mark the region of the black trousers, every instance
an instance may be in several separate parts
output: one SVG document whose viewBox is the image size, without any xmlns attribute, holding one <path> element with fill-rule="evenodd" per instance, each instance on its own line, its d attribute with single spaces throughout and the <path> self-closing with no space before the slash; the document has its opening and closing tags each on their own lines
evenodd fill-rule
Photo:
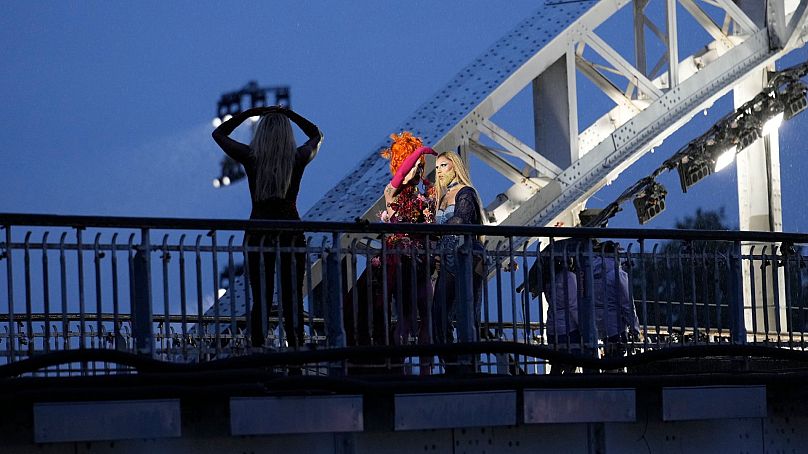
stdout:
<svg viewBox="0 0 808 454">
<path fill-rule="evenodd" d="M 453 343 L 454 339 L 452 322 L 456 319 L 457 311 L 467 309 L 461 304 L 468 304 L 457 299 L 458 291 L 457 286 L 460 284 L 453 273 L 441 269 L 435 285 L 434 298 L 432 309 L 433 333 L 434 342 L 438 344 Z M 472 308 L 473 318 L 473 332 L 468 334 L 472 341 L 477 341 L 480 337 L 482 277 L 472 271 L 473 293 Z M 471 372 L 471 356 L 465 355 L 459 359 L 457 355 L 441 356 L 447 372 Z M 459 363 L 466 366 L 461 368 L 455 367 Z"/>
<path fill-rule="evenodd" d="M 305 248 L 305 237 L 301 234 L 286 234 L 274 235 L 266 234 L 263 241 L 264 252 L 248 252 L 248 259 L 250 283 L 253 299 L 251 313 L 251 340 L 253 346 L 263 346 L 267 335 L 263 329 L 263 321 L 268 321 L 275 288 L 276 254 L 277 246 L 284 248 Z M 301 346 L 304 340 L 303 333 L 304 319 L 302 286 L 305 269 L 305 252 L 281 252 L 280 257 L 280 296 L 284 330 L 289 347 Z M 248 240 L 248 246 L 257 248 L 261 242 L 261 236 L 251 235 Z"/>
</svg>

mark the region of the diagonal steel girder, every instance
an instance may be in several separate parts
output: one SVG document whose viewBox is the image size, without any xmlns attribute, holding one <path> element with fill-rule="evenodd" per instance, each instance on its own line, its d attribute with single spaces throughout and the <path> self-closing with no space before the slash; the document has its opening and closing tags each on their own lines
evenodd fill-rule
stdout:
<svg viewBox="0 0 808 454">
<path fill-rule="evenodd" d="M 544 226 L 549 224 L 568 207 L 586 200 L 653 146 L 676 130 L 698 112 L 732 89 L 744 77 L 774 61 L 780 54 L 780 49 L 770 50 L 767 30 L 761 30 L 725 53 L 704 69 L 694 74 L 651 104 L 645 109 L 613 132 L 589 152 L 562 173 L 550 184 L 541 189 L 530 199 L 522 203 L 502 224 L 510 225 Z"/>
</svg>

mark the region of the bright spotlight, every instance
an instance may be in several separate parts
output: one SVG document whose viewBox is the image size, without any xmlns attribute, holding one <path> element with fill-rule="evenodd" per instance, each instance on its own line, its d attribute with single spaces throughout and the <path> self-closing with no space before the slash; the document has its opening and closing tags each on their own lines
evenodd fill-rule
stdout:
<svg viewBox="0 0 808 454">
<path fill-rule="evenodd" d="M 726 167 L 734 161 L 736 153 L 736 149 L 734 146 L 720 153 L 715 160 L 714 168 L 714 172 L 718 172 Z"/>
<path fill-rule="evenodd" d="M 227 176 L 225 176 L 221 178 L 221 181 L 224 186 L 228 186 L 231 182 L 230 178 Z"/>
<path fill-rule="evenodd" d="M 214 128 L 215 128 L 219 127 L 222 123 L 222 120 L 218 117 L 217 117 L 212 120 L 212 124 Z"/>
<path fill-rule="evenodd" d="M 251 118 L 250 116 L 250 120 L 252 123 L 256 123 L 260 120 L 260 116 L 252 116 Z"/>
<path fill-rule="evenodd" d="M 773 117 L 766 121 L 762 129 L 762 135 L 765 136 L 775 131 L 779 128 L 783 121 L 784 117 L 784 112 L 780 112 Z"/>
<path fill-rule="evenodd" d="M 228 289 L 223 288 L 219 288 L 218 291 L 218 299 L 220 299 L 226 294 L 227 290 Z"/>
<path fill-rule="evenodd" d="M 213 180 L 212 184 L 214 188 L 219 188 L 221 185 L 221 183 L 219 179 L 217 178 Z"/>
<path fill-rule="evenodd" d="M 231 119 L 233 115 L 227 114 L 223 117 L 222 121 L 227 121 Z"/>
</svg>

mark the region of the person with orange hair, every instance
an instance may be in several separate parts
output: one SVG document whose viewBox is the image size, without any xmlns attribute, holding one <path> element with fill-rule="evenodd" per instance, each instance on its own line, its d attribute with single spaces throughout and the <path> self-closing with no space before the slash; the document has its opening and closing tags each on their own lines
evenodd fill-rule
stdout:
<svg viewBox="0 0 808 454">
<path fill-rule="evenodd" d="M 387 286 L 396 304 L 398 318 L 394 335 L 394 344 L 407 344 L 410 335 L 417 334 L 418 343 L 423 345 L 431 342 L 429 325 L 431 317 L 428 305 L 432 298 L 432 286 L 425 249 L 426 237 L 399 233 L 387 235 L 385 240 L 388 251 L 396 251 L 387 257 Z M 391 134 L 392 146 L 381 154 L 390 161 L 390 169 L 393 177 L 384 190 L 385 208 L 381 215 L 383 221 L 393 223 L 433 223 L 435 210 L 434 187 L 424 178 L 425 154 L 437 155 L 431 148 L 423 146 L 422 140 L 407 131 L 399 135 Z M 431 361 L 426 364 L 422 360 L 421 374 L 429 373 Z M 424 192 L 419 191 L 419 182 L 423 182 Z"/>
<path fill-rule="evenodd" d="M 345 319 L 348 345 L 402 345 L 408 343 L 411 336 L 417 336 L 417 342 L 422 345 L 431 343 L 430 331 L 431 317 L 429 305 L 432 299 L 432 286 L 428 260 L 425 250 L 426 236 L 401 233 L 386 234 L 384 240 L 387 253 L 373 258 L 366 271 L 346 296 Z M 382 151 L 381 156 L 389 160 L 392 177 L 384 189 L 385 209 L 378 214 L 382 222 L 393 223 L 434 223 L 435 204 L 434 189 L 431 183 L 424 179 L 425 155 L 436 154 L 431 148 L 423 146 L 421 139 L 406 131 L 399 134 L 391 134 L 392 143 L 390 147 Z M 430 374 L 431 361 L 424 358 L 419 373 Z M 353 298 L 359 301 L 355 310 L 352 306 Z M 396 322 L 393 326 L 391 314 L 396 316 Z M 384 327 L 394 327 L 390 332 L 386 332 Z"/>
</svg>

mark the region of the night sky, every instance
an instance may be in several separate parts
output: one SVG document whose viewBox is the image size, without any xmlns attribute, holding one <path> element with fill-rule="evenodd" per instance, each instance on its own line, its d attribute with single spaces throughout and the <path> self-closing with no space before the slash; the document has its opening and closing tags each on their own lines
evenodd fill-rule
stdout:
<svg viewBox="0 0 808 454">
<path fill-rule="evenodd" d="M 6 2 L 0 5 L 0 88 L 3 94 L 0 106 L 0 152 L 4 169 L 0 194 L 0 212 L 212 218 L 247 218 L 250 208 L 246 183 L 215 190 L 212 185 L 222 154 L 210 138 L 211 122 L 219 96 L 255 79 L 262 85 L 290 85 L 293 108 L 319 125 L 326 135 L 320 154 L 305 173 L 299 203 L 302 214 L 412 112 L 478 54 L 541 5 L 533 0 L 509 0 L 507 9 L 499 2 L 478 0 L 358 1 L 344 2 L 279 0 L 271 2 L 54 2 Z M 808 231 L 808 215 L 803 208 L 801 181 L 808 167 L 803 161 L 808 140 L 808 112 L 781 127 L 781 153 L 785 231 Z M 681 194 L 675 172 L 659 179 L 669 188 L 668 211 L 647 226 L 666 227 L 698 208 L 726 208 L 730 224 L 737 224 L 734 166 L 695 186 L 689 194 Z M 722 99 L 659 147 L 590 201 L 589 206 L 602 206 L 732 109 L 731 99 Z M 626 205 L 611 226 L 638 227 L 632 206 Z M 789 66 L 808 59 L 805 48 L 793 52 L 777 66 Z M 518 103 L 502 115 L 529 119 L 530 110 Z M 529 144 L 531 131 L 519 126 L 510 127 L 505 118 L 502 123 Z M 482 192 L 487 202 L 505 186 Z M 471 170 L 478 182 L 487 178 L 484 169 Z"/>
</svg>

